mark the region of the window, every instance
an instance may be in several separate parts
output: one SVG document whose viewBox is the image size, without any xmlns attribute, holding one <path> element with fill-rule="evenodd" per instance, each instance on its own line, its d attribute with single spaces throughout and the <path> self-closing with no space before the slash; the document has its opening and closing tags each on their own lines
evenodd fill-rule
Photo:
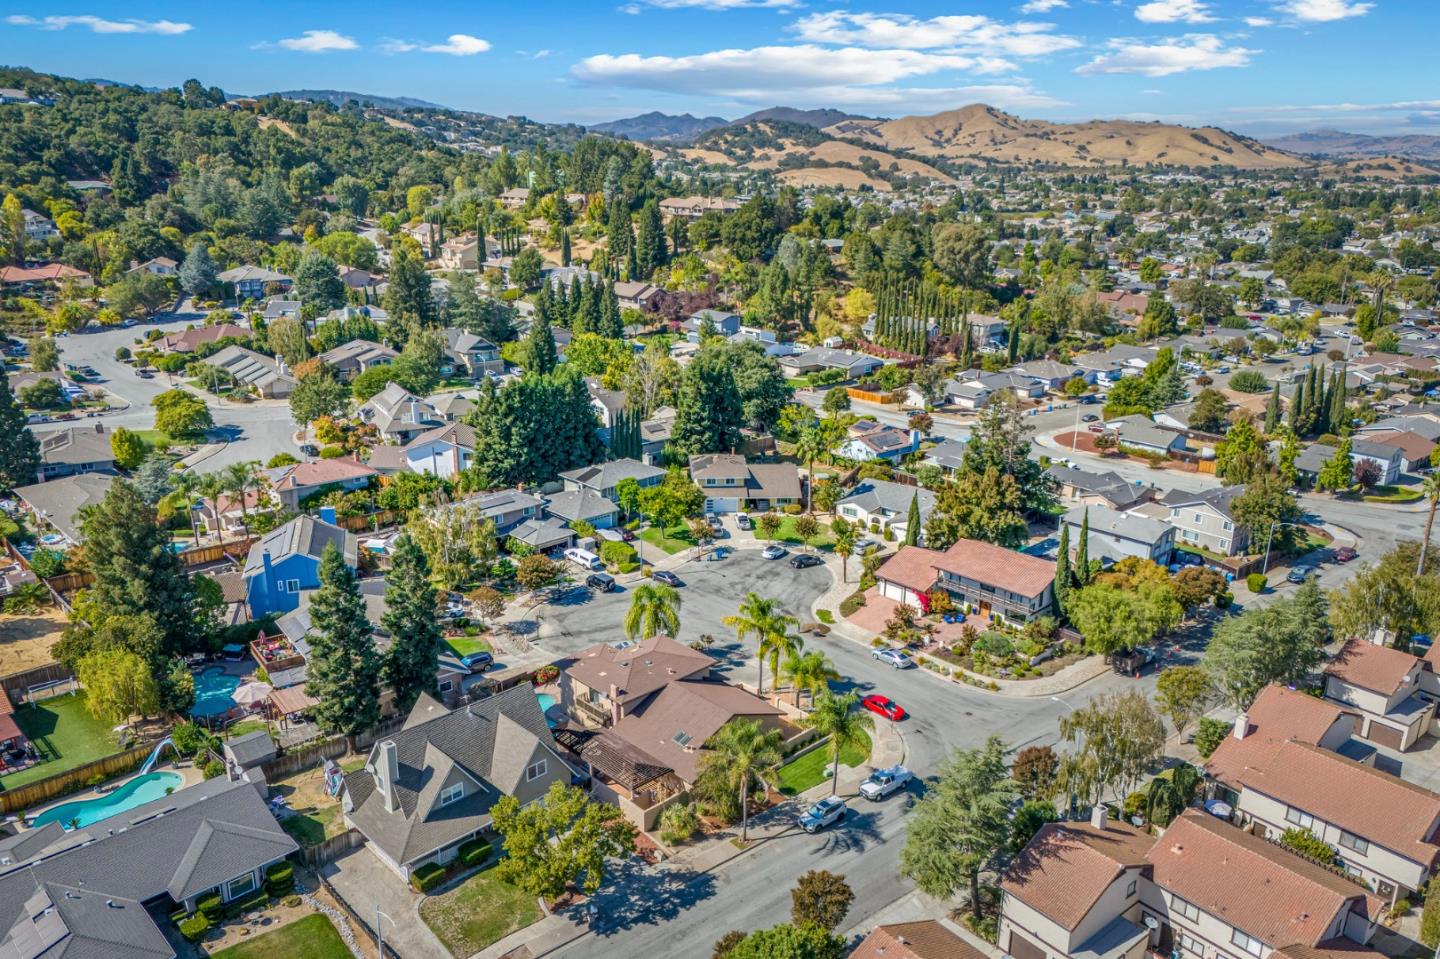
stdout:
<svg viewBox="0 0 1440 959">
<path fill-rule="evenodd" d="M 1193 520 L 1196 525 L 1200 525 L 1202 522 L 1202 517 L 1200 513 L 1195 513 L 1194 516 L 1194 520 Z"/>
<path fill-rule="evenodd" d="M 1177 518 L 1180 516 L 1180 512 L 1179 508 L 1172 508 L 1172 518 Z"/>
<path fill-rule="evenodd" d="M 1292 807 L 1288 807 L 1285 816 L 1286 821 L 1307 830 L 1313 830 L 1315 819 L 1310 815 Z"/>
<path fill-rule="evenodd" d="M 1232 529 L 1232 523 L 1228 521 L 1226 521 L 1221 524 L 1224 531 L 1229 531 Z"/>
<path fill-rule="evenodd" d="M 1174 912 L 1186 919 L 1193 921 L 1198 921 L 1199 912 L 1197 907 L 1187 901 L 1177 897 L 1172 897 L 1171 906 Z"/>
<path fill-rule="evenodd" d="M 253 872 L 229 881 L 226 886 L 226 900 L 233 900 L 249 893 L 255 889 L 257 885 L 255 876 Z"/>
<path fill-rule="evenodd" d="M 1219 545 L 1222 550 L 1226 550 L 1228 551 L 1230 544 L 1229 540 L 1221 540 Z"/>
<path fill-rule="evenodd" d="M 453 681 L 449 680 L 444 680 L 438 684 L 438 691 L 443 693 L 453 690 Z"/>
<path fill-rule="evenodd" d="M 1339 844 L 1344 847 L 1352 850 L 1362 855 L 1367 854 L 1369 844 L 1367 840 L 1348 832 L 1342 831 L 1339 838 Z"/>
<path fill-rule="evenodd" d="M 1251 955 L 1258 957 L 1261 955 L 1263 948 L 1263 942 L 1250 936 L 1238 929 L 1233 929 L 1232 934 L 1231 941 Z"/>
<path fill-rule="evenodd" d="M 453 803 L 464 797 L 464 782 L 458 782 L 450 786 L 443 789 L 440 795 L 440 805 L 445 806 Z"/>
<path fill-rule="evenodd" d="M 1179 932 L 1175 938 L 1181 950 L 1184 952 L 1197 957 L 1204 957 L 1204 951 L 1203 945 L 1200 941 L 1185 933 Z"/>
<path fill-rule="evenodd" d="M 1134 896 L 1137 890 L 1137 880 L 1131 880 L 1128 885 L 1126 891 L 1126 897 L 1128 898 Z"/>
<path fill-rule="evenodd" d="M 532 781 L 547 774 L 547 760 L 541 760 L 527 767 L 526 776 L 527 782 Z"/>
<path fill-rule="evenodd" d="M 297 593 L 300 592 L 300 584 L 298 579 L 291 579 L 286 582 L 286 591 L 293 593 Z"/>
</svg>

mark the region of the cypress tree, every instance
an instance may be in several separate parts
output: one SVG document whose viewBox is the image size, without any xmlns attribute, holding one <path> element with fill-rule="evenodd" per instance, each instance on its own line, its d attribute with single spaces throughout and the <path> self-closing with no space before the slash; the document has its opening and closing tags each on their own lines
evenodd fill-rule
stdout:
<svg viewBox="0 0 1440 959">
<path fill-rule="evenodd" d="M 307 666 L 307 690 L 319 703 L 312 709 L 319 726 L 330 731 L 352 734 L 373 726 L 379 715 L 379 681 L 381 663 L 372 638 L 372 629 L 354 572 L 348 567 L 333 542 L 324 549 L 319 569 L 320 586 L 310 603 L 311 631 L 309 635 L 311 651 Z"/>
<path fill-rule="evenodd" d="M 918 502 L 918 490 L 912 496 L 907 517 L 907 526 L 904 544 L 908 546 L 917 546 L 921 530 L 921 514 Z"/>
<path fill-rule="evenodd" d="M 1010 325 L 1008 345 L 1008 359 L 1011 364 L 1017 363 L 1020 343 L 1020 330 L 1018 321 L 1013 321 Z"/>
<path fill-rule="evenodd" d="M 9 383 L 8 375 L 0 371 L 0 488 L 7 489 L 33 484 L 40 459 L 39 442 L 27 425 L 24 411 L 16 402 Z"/>
<path fill-rule="evenodd" d="M 571 240 L 568 228 L 561 231 L 561 242 L 560 247 L 562 266 L 567 267 L 571 265 L 571 258 L 572 254 L 571 245 Z"/>
<path fill-rule="evenodd" d="M 547 319 L 537 314 L 521 351 L 522 366 L 527 374 L 547 374 L 554 369 L 558 361 L 557 351 L 552 330 Z"/>
<path fill-rule="evenodd" d="M 1280 385 L 1278 379 L 1275 383 L 1267 406 L 1264 424 L 1264 429 L 1267 434 L 1272 434 L 1279 428 L 1282 415 L 1282 404 L 1280 392 Z"/>
<path fill-rule="evenodd" d="M 1057 612 L 1063 615 L 1065 610 L 1067 593 L 1072 584 L 1071 579 L 1072 575 L 1071 570 L 1069 550 L 1069 526 L 1062 521 L 1060 535 L 1054 586 L 1055 601 Z"/>
<path fill-rule="evenodd" d="M 1346 417 L 1346 403 L 1347 399 L 1346 376 L 1345 368 L 1341 366 L 1336 370 L 1334 384 L 1331 391 L 1329 417 L 1330 431 L 1337 431 L 1344 428 L 1347 424 Z"/>
<path fill-rule="evenodd" d="M 1082 523 L 1079 535 L 1079 541 L 1077 545 L 1074 577 L 1082 587 L 1089 583 L 1090 576 L 1088 550 L 1088 506 L 1082 515 Z"/>
<path fill-rule="evenodd" d="M 1295 390 L 1292 396 L 1289 414 L 1289 425 L 1292 432 L 1297 436 L 1303 436 L 1303 409 L 1305 401 L 1305 381 L 1302 377 L 1297 383 Z"/>
<path fill-rule="evenodd" d="M 401 713 L 407 713 L 422 691 L 435 694 L 439 651 L 442 635 L 435 616 L 436 592 L 431 580 L 430 565 L 425 553 L 408 533 L 403 533 L 395 540 L 391 568 L 386 577 L 385 611 L 380 622 L 392 640 L 385 654 L 382 670 L 383 682 L 394 691 L 396 707 Z"/>
</svg>

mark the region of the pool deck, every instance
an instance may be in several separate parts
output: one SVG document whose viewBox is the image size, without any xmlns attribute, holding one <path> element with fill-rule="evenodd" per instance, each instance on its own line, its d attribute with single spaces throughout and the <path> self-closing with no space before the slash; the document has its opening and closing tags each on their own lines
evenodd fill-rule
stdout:
<svg viewBox="0 0 1440 959">
<path fill-rule="evenodd" d="M 108 781 L 106 785 L 110 787 L 102 791 L 96 788 L 68 794 L 53 801 L 25 812 L 27 821 L 32 821 L 49 809 L 68 803 L 100 798 L 111 793 L 125 783 L 139 775 L 138 769 L 133 773 Z M 184 778 L 180 788 L 189 787 L 204 780 L 204 773 L 188 760 L 178 764 L 170 758 L 172 754 L 167 750 L 151 771 L 156 772 L 161 771 L 178 773 Z"/>
</svg>

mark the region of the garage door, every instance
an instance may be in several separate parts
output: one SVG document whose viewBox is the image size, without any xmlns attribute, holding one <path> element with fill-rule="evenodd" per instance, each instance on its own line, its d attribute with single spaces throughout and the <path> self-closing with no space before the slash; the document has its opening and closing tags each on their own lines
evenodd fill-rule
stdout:
<svg viewBox="0 0 1440 959">
<path fill-rule="evenodd" d="M 1018 934 L 1012 926 L 1007 954 L 1015 959 L 1046 959 L 1046 951 Z"/>
<path fill-rule="evenodd" d="M 1371 741 L 1383 746 L 1399 750 L 1401 748 L 1404 737 L 1402 731 L 1382 723 L 1371 721 L 1369 725 L 1367 738 Z"/>
<path fill-rule="evenodd" d="M 731 498 L 707 498 L 705 502 L 705 511 L 718 514 L 736 512 L 738 509 L 738 500 Z"/>
</svg>

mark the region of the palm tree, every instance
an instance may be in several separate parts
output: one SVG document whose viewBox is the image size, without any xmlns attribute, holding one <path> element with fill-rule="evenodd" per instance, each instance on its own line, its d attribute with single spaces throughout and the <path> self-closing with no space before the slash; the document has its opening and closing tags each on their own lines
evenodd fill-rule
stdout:
<svg viewBox="0 0 1440 959">
<path fill-rule="evenodd" d="M 1440 472 L 1430 472 L 1425 478 L 1422 489 L 1429 502 L 1429 508 L 1416 571 L 1417 576 L 1423 574 L 1437 508 L 1440 503 Z"/>
<path fill-rule="evenodd" d="M 828 690 L 828 683 L 840 679 L 840 674 L 828 658 L 821 651 L 812 651 L 807 653 L 795 653 L 787 657 L 784 666 L 784 672 L 789 678 L 795 693 L 795 704 L 798 709 L 801 691 L 809 692 L 813 703 L 818 692 Z"/>
<path fill-rule="evenodd" d="M 262 480 L 256 471 L 260 464 L 256 461 L 244 461 L 227 466 L 221 473 L 221 481 L 226 487 L 225 491 L 236 496 L 240 503 L 242 514 L 242 526 L 248 539 L 248 493 L 262 489 Z"/>
<path fill-rule="evenodd" d="M 853 527 L 847 523 L 842 526 L 839 519 L 831 526 L 834 538 L 833 552 L 842 557 L 842 583 L 848 583 L 848 558 L 853 554 L 855 546 L 855 532 Z"/>
<path fill-rule="evenodd" d="M 166 498 L 171 510 L 184 509 L 190 521 L 195 545 L 199 546 L 198 521 L 195 508 L 193 509 L 194 499 L 202 484 L 200 476 L 191 470 L 185 470 L 172 476 L 173 490 Z"/>
<path fill-rule="evenodd" d="M 730 721 L 711 737 L 701 758 L 702 775 L 723 783 L 739 794 L 742 823 L 742 843 L 748 839 L 748 797 L 754 782 L 760 773 L 779 764 L 783 758 L 781 750 L 782 734 L 778 729 L 765 729 L 758 720 L 737 719 Z"/>
<path fill-rule="evenodd" d="M 794 455 L 807 465 L 808 478 L 806 492 L 806 512 L 813 512 L 812 496 L 814 484 L 814 461 L 826 453 L 827 449 L 824 434 L 817 424 L 811 424 L 803 429 L 798 435 L 794 448 Z"/>
<path fill-rule="evenodd" d="M 197 490 L 202 497 L 210 501 L 215 519 L 216 528 L 215 533 L 223 546 L 224 526 L 220 511 L 219 499 L 228 492 L 226 485 L 220 473 L 216 472 L 200 475 L 197 486 Z"/>
<path fill-rule="evenodd" d="M 680 627 L 679 612 L 682 600 L 675 588 L 658 583 L 646 582 L 635 587 L 630 605 L 623 623 L 624 632 L 627 638 L 644 640 L 660 635 L 677 636 Z"/>
<path fill-rule="evenodd" d="M 816 700 L 811 715 L 803 722 L 822 736 L 830 736 L 832 796 L 837 792 L 838 770 L 841 752 L 847 748 L 859 745 L 868 738 L 868 731 L 873 729 L 873 720 L 869 715 L 854 710 L 859 698 L 856 693 L 850 692 L 840 696 L 827 692 Z"/>
<path fill-rule="evenodd" d="M 1201 776 L 1193 765 L 1186 763 L 1175 767 L 1169 776 L 1153 780 L 1148 788 L 1146 817 L 1150 822 L 1166 827 L 1171 821 L 1188 807 L 1201 783 Z"/>
<path fill-rule="evenodd" d="M 757 659 L 759 663 L 759 677 L 757 681 L 757 693 L 763 691 L 764 660 L 768 654 L 772 659 L 772 673 L 782 651 L 798 650 L 803 644 L 797 637 L 787 637 L 788 630 L 799 626 L 796 618 L 780 611 L 779 600 L 761 597 L 753 591 L 748 592 L 736 615 L 724 617 L 723 623 L 736 629 L 738 638 L 742 641 L 751 636 L 757 640 Z"/>
</svg>

